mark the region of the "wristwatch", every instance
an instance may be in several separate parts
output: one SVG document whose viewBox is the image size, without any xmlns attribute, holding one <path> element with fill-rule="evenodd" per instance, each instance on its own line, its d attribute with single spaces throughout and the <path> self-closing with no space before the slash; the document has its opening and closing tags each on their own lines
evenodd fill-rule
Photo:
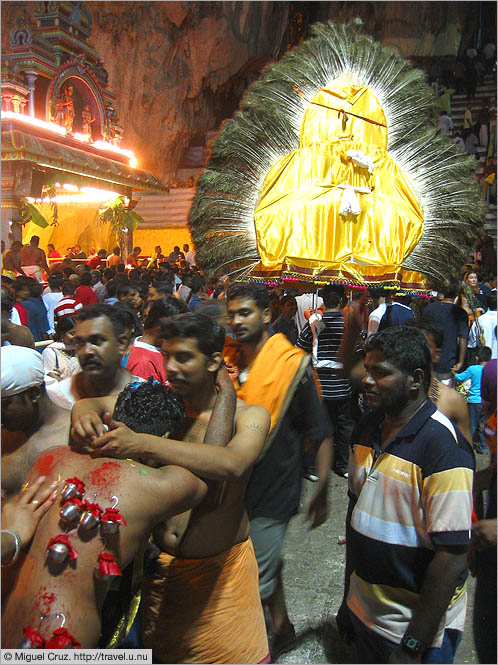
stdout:
<svg viewBox="0 0 498 665">
<path fill-rule="evenodd" d="M 401 641 L 401 646 L 404 651 L 413 655 L 419 655 L 423 653 L 426 648 L 424 644 L 418 639 L 411 635 L 405 635 Z"/>
</svg>

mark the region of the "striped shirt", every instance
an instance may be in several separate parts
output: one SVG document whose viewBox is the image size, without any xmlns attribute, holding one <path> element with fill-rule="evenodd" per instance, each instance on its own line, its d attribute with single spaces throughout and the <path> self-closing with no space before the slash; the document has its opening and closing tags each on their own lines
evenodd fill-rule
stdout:
<svg viewBox="0 0 498 665">
<path fill-rule="evenodd" d="M 323 398 L 332 400 L 345 399 L 351 396 L 351 382 L 342 375 L 342 366 L 337 359 L 337 354 L 344 332 L 344 320 L 342 312 L 329 310 L 323 313 L 322 323 L 326 325 L 318 335 L 314 334 L 309 322 L 305 324 L 295 345 L 313 354 L 313 365 L 317 372 L 322 389 Z"/>
<path fill-rule="evenodd" d="M 354 505 L 348 536 L 348 555 L 353 566 L 347 603 L 350 610 L 370 629 L 387 639 L 399 644 L 411 620 L 428 567 L 438 546 L 468 546 L 470 541 L 473 475 L 475 462 L 471 448 L 463 436 L 429 399 L 382 451 L 379 443 L 384 414 L 373 411 L 362 419 L 352 434 L 349 473 L 349 496 Z M 464 629 L 466 603 L 466 571 L 459 582 L 431 646 L 440 647 L 445 628 Z"/>
<path fill-rule="evenodd" d="M 56 323 L 59 320 L 64 316 L 69 315 L 74 316 L 77 311 L 83 307 L 83 304 L 73 297 L 71 296 L 65 296 L 60 299 L 58 303 L 54 309 L 54 319 Z"/>
</svg>

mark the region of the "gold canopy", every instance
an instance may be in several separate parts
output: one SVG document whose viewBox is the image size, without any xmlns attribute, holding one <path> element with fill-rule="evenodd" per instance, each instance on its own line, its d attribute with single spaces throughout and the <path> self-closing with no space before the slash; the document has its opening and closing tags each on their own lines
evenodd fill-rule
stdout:
<svg viewBox="0 0 498 665">
<path fill-rule="evenodd" d="M 300 147 L 277 161 L 266 176 L 254 217 L 260 264 L 252 271 L 252 275 L 264 277 L 285 273 L 308 279 L 321 277 L 325 280 L 337 279 L 364 284 L 391 281 L 399 283 L 406 288 L 426 288 L 426 280 L 421 273 L 402 270 L 401 265 L 420 240 L 424 227 L 423 213 L 419 201 L 400 169 L 387 152 L 388 127 L 383 109 L 373 92 L 365 85 L 332 85 L 319 90 L 304 114 L 300 131 Z M 352 197 L 352 212 L 340 212 L 342 206 L 348 210 L 347 199 Z"/>
</svg>

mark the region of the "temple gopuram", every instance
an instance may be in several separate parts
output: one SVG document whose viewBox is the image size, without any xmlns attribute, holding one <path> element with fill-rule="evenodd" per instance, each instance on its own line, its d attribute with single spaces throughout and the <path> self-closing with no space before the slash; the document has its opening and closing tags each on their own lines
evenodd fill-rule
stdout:
<svg viewBox="0 0 498 665">
<path fill-rule="evenodd" d="M 154 175 L 139 168 L 134 153 L 126 148 L 115 105 L 115 97 L 107 87 L 108 75 L 97 52 L 87 44 L 91 29 L 91 16 L 80 2 L 49 2 L 19 3 L 20 14 L 2 51 L 1 114 L 2 168 L 2 237 L 8 247 L 14 238 L 28 242 L 32 234 L 40 235 L 40 247 L 52 243 L 61 250 L 78 243 L 86 250 L 90 247 L 111 249 L 116 243 L 116 236 L 108 224 L 98 223 L 100 211 L 124 197 L 124 206 L 133 207 L 140 192 L 162 194 L 168 191 Z M 132 245 L 132 228 L 126 229 L 128 246 Z"/>
</svg>

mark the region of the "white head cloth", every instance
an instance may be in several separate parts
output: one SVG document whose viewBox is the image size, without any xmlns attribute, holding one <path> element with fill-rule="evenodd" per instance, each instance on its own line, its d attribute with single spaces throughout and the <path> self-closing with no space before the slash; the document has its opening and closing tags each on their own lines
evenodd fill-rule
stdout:
<svg viewBox="0 0 498 665">
<path fill-rule="evenodd" d="M 44 381 L 44 371 L 42 358 L 40 353 L 30 348 L 11 345 L 1 347 L 1 394 L 2 398 L 18 394 L 32 387 L 41 385 Z"/>
</svg>

